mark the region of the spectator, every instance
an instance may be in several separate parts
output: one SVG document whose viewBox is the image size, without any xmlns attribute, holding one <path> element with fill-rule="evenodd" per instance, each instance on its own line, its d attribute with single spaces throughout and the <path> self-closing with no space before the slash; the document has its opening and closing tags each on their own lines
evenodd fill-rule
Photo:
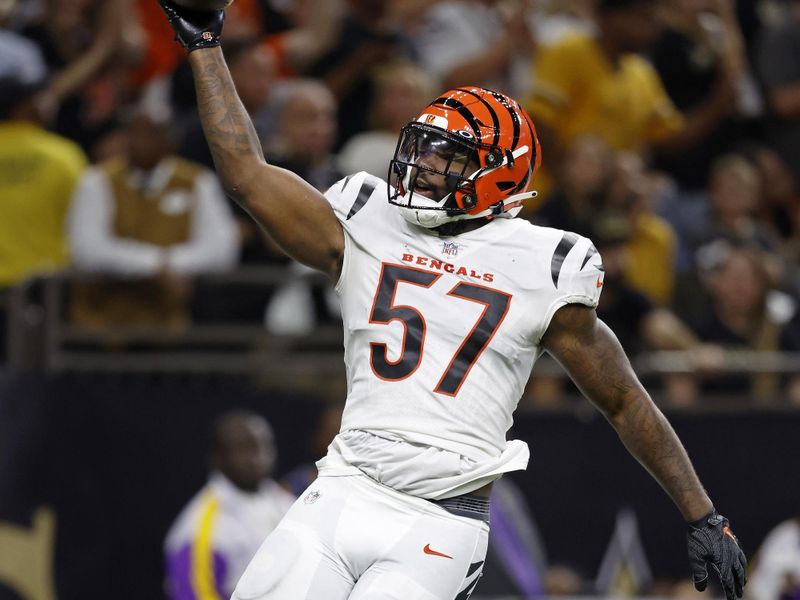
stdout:
<svg viewBox="0 0 800 600">
<path fill-rule="evenodd" d="M 44 130 L 34 99 L 44 86 L 43 80 L 30 81 L 17 76 L 0 78 L 0 191 L 0 296 L 4 296 L 9 288 L 32 274 L 51 271 L 62 268 L 67 263 L 67 246 L 64 234 L 64 221 L 73 189 L 86 166 L 86 159 L 79 147 L 70 141 Z M 0 301 L 0 362 L 5 352 L 6 322 L 4 303 Z"/>
<path fill-rule="evenodd" d="M 124 0 L 47 0 L 42 22 L 25 28 L 23 33 L 40 47 L 52 76 L 46 90 L 38 99 L 44 110 L 55 115 L 55 130 L 76 141 L 89 151 L 97 140 L 114 126 L 114 111 L 125 98 L 119 97 L 124 94 L 122 77 L 110 73 L 109 68 L 121 64 L 131 66 L 141 58 L 142 44 L 138 22 L 130 12 L 129 3 Z"/>
<path fill-rule="evenodd" d="M 169 531 L 165 541 L 167 596 L 170 600 L 190 600 L 231 596 L 236 583 L 265 537 L 271 532 L 293 503 L 295 498 L 270 478 L 276 459 L 273 432 L 265 419 L 257 414 L 244 411 L 232 411 L 221 416 L 216 425 L 210 461 L 211 475 L 208 482 L 192 499 L 179 515 Z"/>
<path fill-rule="evenodd" d="M 0 199 L 0 288 L 6 288 L 34 273 L 51 271 L 62 268 L 67 262 L 67 244 L 63 233 L 64 222 L 72 192 L 86 165 L 86 158 L 80 149 L 72 142 L 44 130 L 34 99 L 44 86 L 44 81 L 26 82 L 17 77 L 0 79 Z"/>
<path fill-rule="evenodd" d="M 796 59 L 800 50 L 800 0 L 790 0 L 787 4 L 787 16 L 773 26 L 765 28 L 760 34 L 756 46 L 756 57 L 755 62 L 758 74 L 765 89 L 766 98 L 769 109 L 769 118 L 767 124 L 767 137 L 769 141 L 789 165 L 795 181 L 800 181 L 800 154 L 797 150 L 800 145 L 800 63 Z"/>
<path fill-rule="evenodd" d="M 152 2 L 148 0 L 134 0 L 135 10 L 135 17 L 140 25 L 143 38 L 144 54 L 135 69 L 131 74 L 132 83 L 137 87 L 143 88 L 153 81 L 168 77 L 185 59 L 185 54 L 172 41 L 172 33 L 170 28 L 163 18 L 163 12 L 157 2 Z"/>
<path fill-rule="evenodd" d="M 291 170 L 319 190 L 324 191 L 343 176 L 336 167 L 332 152 L 336 137 L 337 125 L 336 121 L 337 107 L 335 98 L 328 88 L 318 81 L 307 79 L 290 82 L 283 90 L 276 107 L 277 119 L 276 136 L 272 139 L 271 163 Z"/>
<path fill-rule="evenodd" d="M 771 238 L 779 241 L 781 252 L 785 259 L 795 264 L 800 264 L 800 192 L 787 164 L 777 152 L 769 146 L 755 143 L 745 148 L 744 154 L 758 170 L 760 182 L 760 202 L 757 211 L 758 223 L 767 230 Z"/>
<path fill-rule="evenodd" d="M 602 297 L 598 309 L 598 316 L 615 331 L 627 353 L 631 356 L 647 349 L 696 351 L 701 349 L 701 345 L 694 333 L 668 309 L 658 306 L 626 281 L 626 274 L 632 253 L 629 243 L 633 234 L 633 228 L 629 218 L 623 211 L 608 210 L 596 216 L 591 237 L 602 257 L 605 274 Z"/>
<path fill-rule="evenodd" d="M 659 34 L 655 0 L 601 0 L 597 9 L 597 36 L 575 33 L 551 46 L 538 48 L 534 62 L 534 74 L 537 84 L 527 107 L 537 119 L 537 126 L 543 146 L 550 150 L 550 164 L 559 162 L 560 149 L 568 146 L 573 139 L 584 134 L 597 134 L 614 150 L 642 151 L 655 148 L 669 153 L 682 151 L 699 143 L 731 108 L 733 95 L 731 85 L 721 86 L 706 102 L 684 117 L 671 102 L 656 71 L 639 53 L 649 50 Z M 539 175 L 539 190 L 548 191 L 550 184 Z"/>
<path fill-rule="evenodd" d="M 569 146 L 558 172 L 558 187 L 551 197 L 531 217 L 534 222 L 590 236 L 599 210 L 610 207 L 625 214 L 630 221 L 631 233 L 628 243 L 630 259 L 626 261 L 626 280 L 658 305 L 669 304 L 674 282 L 674 261 L 677 242 L 672 228 L 665 220 L 653 213 L 652 209 L 660 192 L 659 180 L 646 169 L 643 159 L 633 152 L 612 152 L 600 137 L 589 135 L 576 138 Z"/>
<path fill-rule="evenodd" d="M 595 0 L 546 0 L 533 3 L 534 11 L 532 16 L 535 41 L 537 45 L 551 45 L 558 42 L 567 35 L 577 32 L 591 34 L 595 31 L 594 20 L 594 8 Z"/>
<path fill-rule="evenodd" d="M 594 217 L 605 201 L 605 196 L 611 176 L 613 164 L 613 155 L 606 143 L 599 137 L 592 135 L 578 136 L 570 143 L 556 172 L 557 187 L 541 206 L 531 217 L 532 221 L 542 225 L 575 232 L 584 235 L 589 235 Z"/>
<path fill-rule="evenodd" d="M 40 49 L 30 40 L 12 30 L 9 26 L 13 18 L 16 6 L 16 0 L 0 3 L 0 78 L 4 79 L 18 76 L 25 83 L 45 80 L 47 70 Z"/>
<path fill-rule="evenodd" d="M 524 0 L 518 0 L 501 4 L 487 0 L 448 0 L 435 3 L 429 8 L 423 25 L 412 41 L 423 67 L 439 79 L 439 84 L 444 90 L 464 85 L 480 85 L 508 94 L 519 95 L 525 92 L 523 82 L 515 81 L 514 62 L 527 61 L 533 52 L 534 42 L 528 23 L 529 3 Z"/>
<path fill-rule="evenodd" d="M 694 328 L 698 336 L 707 342 L 718 344 L 729 350 L 776 351 L 781 350 L 782 331 L 796 310 L 796 304 L 784 294 L 774 290 L 774 280 L 768 270 L 766 256 L 756 248 L 733 245 L 721 239 L 706 248 L 701 266 L 711 302 L 710 312 Z M 702 392 L 716 394 L 739 393 L 746 389 L 760 402 L 772 401 L 778 398 L 780 379 L 772 373 L 755 373 L 731 372 L 714 376 L 706 376 L 702 382 Z"/>
<path fill-rule="evenodd" d="M 661 181 L 648 170 L 641 156 L 632 152 L 619 152 L 614 158 L 611 178 L 605 200 L 606 207 L 624 210 L 632 224 L 632 235 L 629 243 L 630 257 L 626 272 L 626 279 L 632 286 L 646 295 L 652 301 L 662 306 L 670 303 L 674 289 L 677 240 L 672 225 L 653 212 L 653 206 L 657 204 L 661 189 Z"/>
<path fill-rule="evenodd" d="M 755 219 L 760 205 L 761 181 L 758 170 L 750 161 L 737 154 L 728 154 L 718 158 L 713 164 L 708 179 L 706 201 L 685 209 L 678 225 L 678 229 L 689 253 L 695 253 L 700 246 L 721 237 L 737 241 L 756 245 L 766 250 L 775 250 L 778 246 L 777 240 L 771 235 L 770 230 Z"/>
<path fill-rule="evenodd" d="M 733 84 L 737 92 L 734 110 L 710 129 L 706 138 L 681 152 L 661 155 L 657 165 L 672 175 L 683 190 L 699 190 L 704 186 L 708 170 L 713 159 L 723 153 L 745 134 L 745 117 L 755 117 L 761 109 L 761 101 L 751 75 L 732 1 L 698 2 L 691 0 L 680 0 L 663 6 L 659 15 L 665 26 L 651 53 L 652 59 L 667 92 L 677 108 L 686 115 L 702 108 L 719 90 Z"/>
<path fill-rule="evenodd" d="M 756 555 L 748 584 L 750 597 L 754 600 L 795 600 L 800 597 L 800 518 L 795 517 L 778 524 L 767 534 Z"/>
<path fill-rule="evenodd" d="M 168 125 L 140 111 L 134 114 L 126 128 L 127 154 L 88 170 L 75 194 L 69 217 L 69 233 L 75 266 L 82 272 L 114 277 L 118 280 L 85 283 L 75 288 L 72 309 L 73 319 L 84 325 L 182 325 L 185 321 L 189 276 L 232 268 L 237 260 L 238 238 L 235 225 L 220 187 L 214 175 L 200 166 L 175 157 Z"/>
<path fill-rule="evenodd" d="M 276 21 L 281 21 L 281 26 L 277 29 L 270 29 L 262 40 L 274 53 L 278 60 L 278 72 L 281 77 L 292 77 L 301 75 L 336 43 L 345 11 L 344 1 L 338 0 L 294 0 L 289 3 L 281 3 L 282 13 L 272 15 Z"/>
<path fill-rule="evenodd" d="M 331 91 L 341 109 L 338 113 L 338 127 L 337 150 L 351 136 L 368 128 L 366 107 L 371 105 L 374 92 L 372 76 L 373 70 L 394 60 L 409 55 L 406 41 L 390 21 L 390 0 L 346 0 L 347 10 L 339 28 L 337 42 L 315 62 L 306 69 L 304 75 L 321 79 Z"/>
<path fill-rule="evenodd" d="M 348 174 L 364 171 L 381 178 L 387 177 L 389 162 L 392 158 L 397 144 L 397 134 L 414 116 L 412 107 L 423 105 L 431 99 L 434 93 L 431 79 L 426 72 L 407 61 L 398 61 L 378 71 L 375 76 L 376 95 L 370 110 L 371 116 L 371 128 L 350 138 L 338 155 L 338 166 L 343 173 Z"/>
</svg>

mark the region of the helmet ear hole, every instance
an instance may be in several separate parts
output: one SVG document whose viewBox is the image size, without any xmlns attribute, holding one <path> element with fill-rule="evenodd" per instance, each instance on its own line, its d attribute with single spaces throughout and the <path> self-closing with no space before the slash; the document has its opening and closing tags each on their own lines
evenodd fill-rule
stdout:
<svg viewBox="0 0 800 600">
<path fill-rule="evenodd" d="M 500 149 L 494 148 L 487 152 L 485 160 L 486 162 L 486 166 L 490 168 L 496 167 L 500 165 L 502 161 L 502 153 Z"/>
</svg>

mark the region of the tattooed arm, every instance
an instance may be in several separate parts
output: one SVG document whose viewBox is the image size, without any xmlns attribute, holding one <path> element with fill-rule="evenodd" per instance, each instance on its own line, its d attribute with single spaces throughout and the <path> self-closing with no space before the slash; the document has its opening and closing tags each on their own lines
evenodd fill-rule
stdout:
<svg viewBox="0 0 800 600">
<path fill-rule="evenodd" d="M 701 484 L 681 443 L 665 417 L 655 405 L 636 377 L 615 335 L 596 315 L 594 310 L 582 305 L 570 304 L 557 311 L 542 341 L 543 346 L 566 370 L 576 384 L 590 401 L 598 407 L 615 429 L 628 450 L 654 477 L 673 500 L 687 521 L 697 520 L 712 511 L 712 504 Z"/>
<path fill-rule="evenodd" d="M 326 273 L 335 279 L 340 269 L 344 248 L 344 237 L 342 228 L 332 209 L 321 193 L 289 171 L 270 165 L 265 161 L 260 142 L 250 119 L 238 96 L 220 47 L 197 49 L 188 55 L 194 76 L 200 117 L 216 168 L 227 194 L 244 207 L 286 253 L 302 263 Z"/>
</svg>

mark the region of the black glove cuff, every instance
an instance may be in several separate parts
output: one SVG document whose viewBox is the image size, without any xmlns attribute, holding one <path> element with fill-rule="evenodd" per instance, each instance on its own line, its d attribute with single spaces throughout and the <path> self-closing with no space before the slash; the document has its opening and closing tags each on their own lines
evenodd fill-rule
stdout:
<svg viewBox="0 0 800 600">
<path fill-rule="evenodd" d="M 220 46 L 220 36 L 211 34 L 211 32 L 205 32 L 185 47 L 189 53 L 190 52 L 199 49 L 211 48 Z"/>
<path fill-rule="evenodd" d="M 687 522 L 687 524 L 690 528 L 697 529 L 703 528 L 707 525 L 715 526 L 719 524 L 725 518 L 718 514 L 714 507 L 710 512 L 701 518 L 695 521 Z"/>
</svg>

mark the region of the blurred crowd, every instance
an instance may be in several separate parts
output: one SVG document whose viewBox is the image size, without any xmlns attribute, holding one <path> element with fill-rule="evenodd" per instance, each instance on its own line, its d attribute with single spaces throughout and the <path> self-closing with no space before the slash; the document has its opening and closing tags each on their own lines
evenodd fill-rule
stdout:
<svg viewBox="0 0 800 600">
<path fill-rule="evenodd" d="M 535 186 L 539 194 L 522 215 L 533 222 L 589 235 L 602 255 L 607 275 L 598 314 L 613 328 L 631 357 L 647 350 L 680 350 L 688 360 L 656 382 L 673 403 L 692 404 L 703 394 L 746 394 L 760 402 L 800 405 L 800 378 L 766 369 L 736 373 L 726 366 L 731 350 L 800 352 L 800 0 L 236 0 L 228 10 L 222 46 L 239 94 L 252 117 L 270 162 L 292 170 L 322 191 L 345 175 L 363 170 L 385 178 L 400 128 L 441 90 L 461 85 L 491 86 L 520 100 L 532 116 L 542 141 L 543 165 Z M 196 112 L 191 71 L 155 0 L 0 0 L 0 289 L 8 289 L 30 276 L 67 268 L 92 275 L 72 290 L 69 318 L 81 326 L 138 325 L 179 328 L 188 325 L 194 275 L 229 271 L 240 265 L 283 265 L 299 274 L 242 211 L 222 194 Z M 528 392 L 528 401 L 545 405 L 562 397 L 563 381 L 540 377 Z M 330 302 L 311 303 L 311 323 L 331 312 Z"/>
</svg>

